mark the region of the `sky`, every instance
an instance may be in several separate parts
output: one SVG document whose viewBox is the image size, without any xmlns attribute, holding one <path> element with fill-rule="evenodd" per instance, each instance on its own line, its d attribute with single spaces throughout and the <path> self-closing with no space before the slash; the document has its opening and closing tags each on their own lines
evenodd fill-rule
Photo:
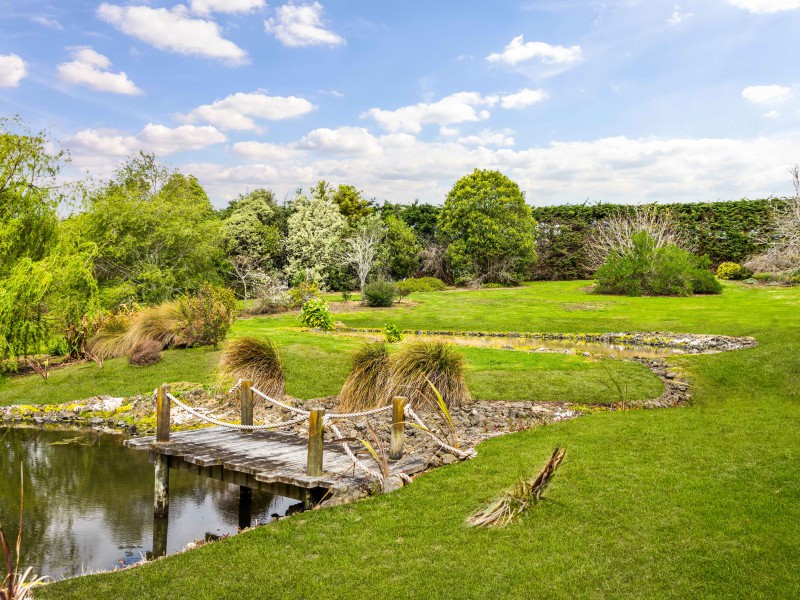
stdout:
<svg viewBox="0 0 800 600">
<path fill-rule="evenodd" d="M 162 161 L 198 178 L 217 207 L 250 190 L 267 186 L 283 199 L 323 178 L 334 184 L 353 184 L 376 201 L 442 203 L 455 181 L 475 169 L 498 169 L 520 184 L 530 204 L 681 202 L 786 196 L 793 192 L 789 168 L 800 160 L 800 0 L 529 0 L 325 1 L 205 0 L 162 1 L 0 0 L 0 116 L 19 115 L 33 131 L 44 130 L 72 156 L 63 177 L 107 178 L 125 158 L 141 149 L 154 152 Z"/>
</svg>

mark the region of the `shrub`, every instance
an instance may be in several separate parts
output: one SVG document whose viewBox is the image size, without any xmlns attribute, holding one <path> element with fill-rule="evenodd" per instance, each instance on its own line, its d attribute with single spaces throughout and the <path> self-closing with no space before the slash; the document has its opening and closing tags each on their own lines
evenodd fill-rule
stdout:
<svg viewBox="0 0 800 600">
<path fill-rule="evenodd" d="M 169 301 L 157 305 L 151 306 L 140 311 L 133 317 L 131 325 L 126 334 L 124 344 L 126 353 L 142 340 L 150 339 L 160 343 L 163 348 L 174 346 L 186 346 L 186 340 L 180 335 L 184 321 L 178 301 Z"/>
<path fill-rule="evenodd" d="M 470 396 L 464 378 L 464 360 L 462 355 L 456 351 L 452 345 L 442 342 L 415 342 L 403 348 L 391 357 L 389 363 L 389 396 L 406 396 L 413 407 L 425 407 L 437 410 L 437 400 L 430 384 L 439 390 L 447 406 L 458 406 L 470 400 Z"/>
<path fill-rule="evenodd" d="M 313 328 L 318 328 L 327 331 L 333 330 L 334 326 L 333 317 L 326 302 L 320 298 L 313 298 L 303 304 L 300 317 L 303 324 Z"/>
<path fill-rule="evenodd" d="M 216 348 L 226 335 L 236 317 L 237 302 L 233 292 L 225 288 L 204 284 L 196 296 L 183 298 L 178 301 L 178 309 L 181 321 L 178 327 L 178 334 L 182 345 L 189 346 L 212 345 Z"/>
<path fill-rule="evenodd" d="M 131 349 L 130 341 L 126 336 L 131 327 L 134 319 L 141 309 L 135 304 L 128 305 L 122 304 L 115 313 L 108 314 L 100 319 L 98 330 L 88 343 L 89 351 L 95 356 L 102 360 L 123 356 Z"/>
<path fill-rule="evenodd" d="M 341 297 L 343 302 L 349 302 L 351 299 L 353 295 L 350 291 L 346 290 L 342 290 L 341 293 Z"/>
<path fill-rule="evenodd" d="M 272 314 L 285 311 L 289 308 L 292 303 L 292 299 L 287 292 L 286 285 L 276 277 L 266 276 L 258 283 L 255 296 L 256 300 L 255 306 L 248 311 L 254 314 Z"/>
<path fill-rule="evenodd" d="M 405 296 L 411 293 L 420 292 L 441 291 L 446 289 L 446 284 L 438 278 L 427 276 L 429 277 L 415 278 L 410 278 L 397 283 L 398 292 Z"/>
<path fill-rule="evenodd" d="M 387 343 L 393 343 L 402 341 L 403 337 L 402 330 L 398 327 L 396 325 L 387 323 L 385 326 L 384 333 Z"/>
<path fill-rule="evenodd" d="M 753 271 L 734 262 L 723 262 L 718 266 L 716 274 L 717 278 L 725 280 L 743 280 L 752 276 Z"/>
<path fill-rule="evenodd" d="M 686 296 L 696 293 L 720 293 L 723 289 L 709 270 L 710 263 L 707 257 L 699 257 L 670 244 L 658 248 L 652 236 L 644 230 L 633 236 L 631 246 L 618 254 L 612 254 L 596 273 L 597 292 L 632 296 L 651 295 Z"/>
<path fill-rule="evenodd" d="M 387 404 L 391 398 L 388 387 L 388 374 L 389 357 L 385 343 L 378 342 L 363 345 L 353 356 L 353 366 L 347 378 L 339 395 L 337 407 L 340 412 L 353 412 L 375 408 Z"/>
<path fill-rule="evenodd" d="M 365 285 L 364 290 L 364 300 L 367 306 L 374 307 L 388 307 L 392 305 L 397 295 L 397 284 L 389 280 L 377 280 Z"/>
<path fill-rule="evenodd" d="M 134 346 L 130 351 L 129 362 L 132 366 L 147 366 L 155 364 L 161 360 L 162 356 L 162 348 L 160 343 L 150 339 L 143 339 Z"/>
<path fill-rule="evenodd" d="M 288 290 L 288 294 L 291 300 L 289 306 L 293 308 L 300 307 L 312 299 L 321 299 L 322 295 L 318 284 L 315 282 L 300 281 L 296 286 Z"/>
<path fill-rule="evenodd" d="M 224 346 L 222 351 L 219 365 L 220 371 L 224 376 L 240 379 L 250 380 L 255 388 L 267 395 L 281 397 L 284 393 L 284 379 L 281 361 L 276 346 L 269 338 L 239 337 L 228 341 Z"/>
</svg>

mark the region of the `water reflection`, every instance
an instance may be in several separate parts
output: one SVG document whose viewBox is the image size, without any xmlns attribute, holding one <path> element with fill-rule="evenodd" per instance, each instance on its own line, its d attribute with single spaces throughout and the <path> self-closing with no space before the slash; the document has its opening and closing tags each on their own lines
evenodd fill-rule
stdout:
<svg viewBox="0 0 800 600">
<path fill-rule="evenodd" d="M 19 509 L 20 463 L 24 465 L 25 491 L 23 521 L 22 565 L 34 567 L 35 573 L 60 578 L 96 570 L 105 570 L 137 562 L 148 553 L 173 553 L 198 538 L 235 533 L 241 525 L 269 522 L 271 514 L 282 514 L 297 501 L 256 491 L 252 492 L 246 507 L 240 510 L 240 487 L 173 469 L 170 474 L 170 519 L 153 519 L 153 466 L 149 463 L 147 453 L 123 448 L 120 436 L 93 431 L 57 430 L 0 427 L 0 521 L 9 537 L 16 538 Z"/>
</svg>

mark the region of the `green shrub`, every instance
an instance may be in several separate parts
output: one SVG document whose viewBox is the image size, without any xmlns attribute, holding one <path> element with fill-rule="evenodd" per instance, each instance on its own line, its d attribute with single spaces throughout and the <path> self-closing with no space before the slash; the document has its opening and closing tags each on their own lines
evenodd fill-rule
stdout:
<svg viewBox="0 0 800 600">
<path fill-rule="evenodd" d="M 415 278 L 411 278 L 398 282 L 397 287 L 400 294 L 405 296 L 411 293 L 420 292 L 441 291 L 446 289 L 446 284 L 436 277 L 432 277 Z"/>
<path fill-rule="evenodd" d="M 384 333 L 387 343 L 393 343 L 402 341 L 403 337 L 402 330 L 396 325 L 387 323 L 385 326 Z"/>
<path fill-rule="evenodd" d="M 353 366 L 338 397 L 337 408 L 339 412 L 352 412 L 371 409 L 387 404 L 391 397 L 388 390 L 388 369 L 389 357 L 385 343 L 380 342 L 364 344 L 353 356 Z"/>
<path fill-rule="evenodd" d="M 180 316 L 180 321 L 177 333 L 183 345 L 192 346 L 212 345 L 216 348 L 226 335 L 236 317 L 237 309 L 237 303 L 234 293 L 229 289 L 205 283 L 195 296 L 185 297 L 178 301 L 178 309 Z"/>
<path fill-rule="evenodd" d="M 303 304 L 300 317 L 303 324 L 309 327 L 322 329 L 324 331 L 329 331 L 334 329 L 334 324 L 333 317 L 326 302 L 320 298 L 312 298 Z"/>
<path fill-rule="evenodd" d="M 753 275 L 753 271 L 734 262 L 723 262 L 718 266 L 716 274 L 717 278 L 725 280 L 742 280 L 747 279 Z"/>
<path fill-rule="evenodd" d="M 687 296 L 693 293 L 721 293 L 722 287 L 709 270 L 710 263 L 707 257 L 698 257 L 673 245 L 669 245 L 658 248 L 650 233 L 642 231 L 632 237 L 632 246 L 622 254 L 611 255 L 596 273 L 597 286 L 596 291 L 600 293 L 634 296 L 648 295 Z"/>
<path fill-rule="evenodd" d="M 284 392 L 284 379 L 281 361 L 277 348 L 272 341 L 266 338 L 240 337 L 228 341 L 223 348 L 220 359 L 219 367 L 222 374 L 231 378 L 250 380 L 255 388 L 264 393 L 271 396 L 282 396 Z"/>
<path fill-rule="evenodd" d="M 341 293 L 342 301 L 345 302 L 349 302 L 351 299 L 353 294 L 348 290 L 342 290 Z"/>
<path fill-rule="evenodd" d="M 290 298 L 290 307 L 295 308 L 300 307 L 310 300 L 313 299 L 322 299 L 322 294 L 317 283 L 313 281 L 309 283 L 304 280 L 299 282 L 296 286 L 288 290 L 288 294 Z"/>
<path fill-rule="evenodd" d="M 365 285 L 363 294 L 366 305 L 372 307 L 388 307 L 392 305 L 397 295 L 397 284 L 389 280 L 376 280 Z"/>
</svg>

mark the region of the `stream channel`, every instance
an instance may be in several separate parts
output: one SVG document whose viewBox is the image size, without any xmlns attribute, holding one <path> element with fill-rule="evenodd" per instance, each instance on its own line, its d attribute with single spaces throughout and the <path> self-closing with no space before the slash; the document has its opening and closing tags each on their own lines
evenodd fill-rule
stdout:
<svg viewBox="0 0 800 600">
<path fill-rule="evenodd" d="M 166 519 L 153 519 L 154 468 L 145 452 L 124 448 L 122 435 L 86 429 L 47 429 L 36 427 L 0 427 L 0 521 L 13 547 L 16 541 L 19 517 L 20 465 L 24 468 L 23 536 L 20 567 L 32 567 L 35 574 L 57 579 L 127 566 L 153 554 L 174 553 L 193 541 L 236 533 L 239 527 L 268 523 L 276 514 L 283 516 L 297 501 L 253 490 L 251 503 L 240 503 L 238 486 L 173 469 L 170 473 L 170 516 Z"/>
</svg>

